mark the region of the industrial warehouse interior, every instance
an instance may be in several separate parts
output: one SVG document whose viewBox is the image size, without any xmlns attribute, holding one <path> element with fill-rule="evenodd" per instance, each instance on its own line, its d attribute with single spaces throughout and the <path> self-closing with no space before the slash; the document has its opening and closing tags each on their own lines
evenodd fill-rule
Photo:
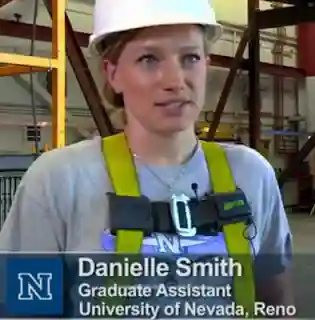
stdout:
<svg viewBox="0 0 315 320">
<path fill-rule="evenodd" d="M 214 8 L 218 21 L 223 27 L 223 34 L 213 47 L 208 69 L 206 102 L 196 125 L 196 133 L 201 140 L 235 144 L 243 144 L 258 151 L 274 168 L 293 235 L 293 252 L 297 257 L 298 276 L 294 283 L 298 306 L 302 314 L 315 316 L 313 287 L 304 284 L 314 278 L 315 246 L 315 117 L 315 61 L 312 54 L 315 50 L 314 40 L 315 24 L 315 3 L 311 0 L 258 1 L 254 0 L 209 0 Z M 100 63 L 93 58 L 88 50 L 89 37 L 93 31 L 93 16 L 94 0 L 0 0 L 0 229 L 6 220 L 21 179 L 34 162 L 44 153 L 99 136 L 105 137 L 124 130 L 123 112 L 113 107 L 104 97 Z M 303 262 L 304 256 L 310 256 L 308 264 Z"/>
</svg>

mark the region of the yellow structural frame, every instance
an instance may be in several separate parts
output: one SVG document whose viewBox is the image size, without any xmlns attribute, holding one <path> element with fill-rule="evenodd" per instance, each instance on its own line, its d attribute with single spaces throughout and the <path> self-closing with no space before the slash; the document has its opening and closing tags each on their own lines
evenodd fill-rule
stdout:
<svg viewBox="0 0 315 320">
<path fill-rule="evenodd" d="M 66 138 L 65 132 L 66 120 L 66 58 L 65 29 L 65 18 L 66 0 L 50 0 L 52 3 L 52 57 L 50 58 L 39 57 L 0 52 L 0 64 L 6 64 L 0 67 L 0 76 L 9 76 L 33 72 L 52 71 L 52 147 L 57 148 L 64 147 Z"/>
</svg>

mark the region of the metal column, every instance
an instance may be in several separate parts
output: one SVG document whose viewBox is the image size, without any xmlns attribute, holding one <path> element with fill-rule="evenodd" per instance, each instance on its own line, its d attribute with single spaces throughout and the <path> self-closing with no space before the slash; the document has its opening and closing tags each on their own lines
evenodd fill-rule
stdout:
<svg viewBox="0 0 315 320">
<path fill-rule="evenodd" d="M 52 72 L 52 116 L 53 138 L 53 147 L 60 147 L 64 146 L 66 140 L 65 137 L 66 107 L 66 62 L 65 39 L 65 14 L 66 0 L 52 0 L 52 52 L 53 58 L 57 60 L 58 66 Z"/>
<path fill-rule="evenodd" d="M 250 34 L 248 45 L 248 54 L 249 58 L 248 63 L 248 76 L 249 88 L 248 99 L 249 121 L 249 144 L 251 148 L 255 149 L 259 149 L 260 131 L 261 124 L 260 121 L 260 111 L 261 107 L 260 94 L 260 74 L 259 70 L 260 56 L 260 50 L 259 29 L 257 28 L 256 17 L 255 13 L 258 8 L 259 2 L 258 0 L 248 0 L 248 21 L 251 21 L 251 25 L 252 31 Z"/>
<path fill-rule="evenodd" d="M 30 56 L 0 52 L 0 63 L 8 64 L 5 66 L 0 68 L 0 76 L 15 75 L 21 73 L 45 71 L 53 71 L 53 114 L 52 125 L 53 147 L 56 148 L 63 147 L 65 144 L 65 79 L 66 68 L 65 51 L 65 29 L 64 18 L 65 14 L 66 0 L 51 0 L 53 9 L 52 20 L 52 29 L 53 37 L 52 41 L 53 49 L 53 56 L 49 58 Z"/>
</svg>

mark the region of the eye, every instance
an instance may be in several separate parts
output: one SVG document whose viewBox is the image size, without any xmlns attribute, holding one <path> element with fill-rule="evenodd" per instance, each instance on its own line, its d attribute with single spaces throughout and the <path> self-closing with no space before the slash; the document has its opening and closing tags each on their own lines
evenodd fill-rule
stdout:
<svg viewBox="0 0 315 320">
<path fill-rule="evenodd" d="M 201 60 L 201 59 L 200 55 L 196 54 L 187 54 L 185 55 L 184 55 L 183 59 L 183 63 L 186 64 L 192 64 L 196 63 Z"/>
<path fill-rule="evenodd" d="M 137 62 L 141 63 L 150 64 L 155 63 L 159 60 L 153 55 L 151 54 L 147 54 L 142 56 L 138 59 L 137 58 Z"/>
</svg>

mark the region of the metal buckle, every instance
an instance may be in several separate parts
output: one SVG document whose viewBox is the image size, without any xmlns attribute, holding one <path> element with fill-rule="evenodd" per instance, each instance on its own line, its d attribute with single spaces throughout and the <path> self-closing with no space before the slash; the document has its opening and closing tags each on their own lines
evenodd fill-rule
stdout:
<svg viewBox="0 0 315 320">
<path fill-rule="evenodd" d="M 170 208 L 172 218 L 176 229 L 179 235 L 185 237 L 192 237 L 196 235 L 197 231 L 196 227 L 192 227 L 192 220 L 191 213 L 189 205 L 190 198 L 183 194 L 182 194 L 178 196 L 176 195 L 172 195 L 171 200 Z M 187 225 L 186 227 L 182 227 L 180 224 L 180 219 L 178 207 L 178 203 L 183 203 L 185 208 L 185 213 Z"/>
</svg>

